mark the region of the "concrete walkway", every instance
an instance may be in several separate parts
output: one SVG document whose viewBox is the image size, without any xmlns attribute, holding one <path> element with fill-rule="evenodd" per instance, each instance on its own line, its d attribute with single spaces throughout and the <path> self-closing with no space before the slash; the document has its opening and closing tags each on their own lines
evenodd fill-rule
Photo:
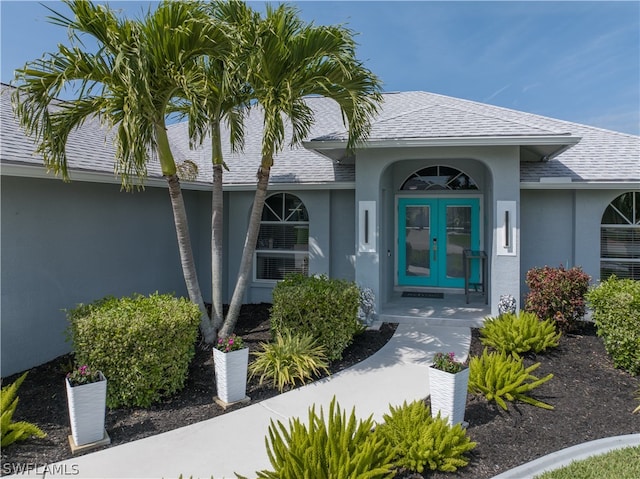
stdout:
<svg viewBox="0 0 640 479">
<path fill-rule="evenodd" d="M 357 418 L 365 418 L 372 415 L 377 422 L 389 411 L 389 405 L 398 406 L 403 403 L 425 398 L 429 393 L 427 368 L 436 352 L 454 352 L 460 359 L 466 359 L 471 339 L 470 328 L 460 327 L 400 324 L 392 338 L 380 351 L 357 365 L 327 378 L 275 397 L 196 424 L 75 458 L 48 466 L 46 477 L 111 478 L 176 478 L 182 473 L 185 478 L 235 478 L 235 473 L 251 478 L 257 471 L 270 468 L 265 445 L 265 438 L 271 420 L 279 420 L 286 424 L 291 417 L 307 418 L 309 407 L 314 404 L 327 411 L 333 396 L 348 415 L 355 406 Z"/>
</svg>

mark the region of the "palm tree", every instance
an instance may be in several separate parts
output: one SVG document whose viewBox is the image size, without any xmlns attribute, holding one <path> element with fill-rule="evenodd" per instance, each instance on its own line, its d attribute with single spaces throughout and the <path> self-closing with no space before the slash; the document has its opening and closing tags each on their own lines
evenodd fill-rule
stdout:
<svg viewBox="0 0 640 479">
<path fill-rule="evenodd" d="M 264 114 L 261 163 L 257 173 L 257 187 L 253 204 L 238 277 L 226 319 L 218 335 L 227 336 L 233 332 L 249 277 L 260 226 L 261 215 L 266 196 L 271 168 L 276 154 L 285 147 L 285 117 L 292 123 L 292 145 L 299 144 L 309 133 L 314 121 L 313 112 L 304 100 L 307 95 L 320 95 L 335 100 L 339 106 L 349 134 L 347 148 L 353 148 L 368 135 L 371 120 L 376 113 L 381 100 L 379 80 L 356 59 L 353 35 L 351 31 L 341 26 L 315 26 L 301 21 L 295 8 L 284 4 L 276 8 L 267 5 L 265 18 L 260 22 L 258 34 L 252 47 L 247 69 L 247 82 L 251 90 L 252 101 L 257 103 Z"/>
<path fill-rule="evenodd" d="M 68 181 L 66 146 L 68 135 L 88 118 L 97 117 L 102 125 L 114 130 L 116 151 L 116 173 L 121 176 L 123 188 L 132 188 L 131 176 L 137 177 L 140 188 L 147 173 L 146 165 L 154 153 L 157 157 L 170 194 L 182 267 L 189 296 L 201 309 L 201 329 L 206 340 L 212 342 L 215 335 L 204 305 L 194 263 L 185 208 L 175 162 L 167 136 L 165 119 L 170 104 L 177 99 L 193 100 L 192 86 L 201 80 L 196 65 L 205 54 L 212 54 L 214 44 L 222 57 L 231 45 L 224 31 L 209 20 L 200 3 L 166 1 L 141 21 L 120 19 L 112 9 L 91 2 L 65 0 L 75 18 L 71 19 L 52 10 L 51 22 L 71 31 L 71 47 L 59 45 L 58 51 L 26 64 L 24 68 L 16 72 L 17 88 L 12 99 L 16 115 L 27 134 L 35 137 L 38 152 L 43 156 L 45 165 Z M 77 98 L 66 102 L 55 101 L 64 88 L 71 88 Z M 95 52 L 86 51 L 82 40 L 87 35 L 98 44 Z"/>
<path fill-rule="evenodd" d="M 208 12 L 212 21 L 227 31 L 234 47 L 226 52 L 226 56 L 222 57 L 215 51 L 216 45 L 212 44 L 213 51 L 211 55 L 203 59 L 201 63 L 202 81 L 198 83 L 197 99 L 177 109 L 188 116 L 190 140 L 194 143 L 202 144 L 208 134 L 211 142 L 213 179 L 212 188 L 211 244 L 212 303 L 211 318 L 216 333 L 224 321 L 222 294 L 223 239 L 223 171 L 227 168 L 223 155 L 221 125 L 226 122 L 230 136 L 230 142 L 233 151 L 241 150 L 244 143 L 244 118 L 249 105 L 249 92 L 246 82 L 246 71 L 248 50 L 245 45 L 252 43 L 258 23 L 259 17 L 246 3 L 238 1 L 215 1 L 209 4 Z"/>
</svg>

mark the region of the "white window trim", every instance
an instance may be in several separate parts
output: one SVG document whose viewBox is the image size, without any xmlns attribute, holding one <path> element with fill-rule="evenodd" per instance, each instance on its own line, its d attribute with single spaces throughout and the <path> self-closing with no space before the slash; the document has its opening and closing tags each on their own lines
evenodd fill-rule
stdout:
<svg viewBox="0 0 640 479">
<path fill-rule="evenodd" d="M 308 271 L 310 256 L 309 247 L 310 237 L 307 244 L 307 250 L 266 249 L 255 248 L 253 255 L 252 276 L 252 282 L 258 285 L 274 285 L 282 280 L 275 279 L 257 278 L 257 272 L 258 255 L 261 253 L 274 254 L 298 255 L 305 254 L 307 259 L 307 269 Z M 265 225 L 277 225 L 300 226 L 306 226 L 310 229 L 310 221 L 288 221 L 287 219 L 280 221 L 260 221 L 260 226 Z M 285 192 L 278 192 L 270 195 L 267 199 L 273 196 L 282 196 L 283 198 L 287 195 L 296 197 L 307 211 L 306 206 L 302 200 L 296 194 Z M 267 205 L 265 199 L 265 204 L 263 208 L 269 208 L 278 218 L 284 215 L 275 211 Z M 296 211 L 292 211 L 286 218 L 290 218 Z"/>
</svg>

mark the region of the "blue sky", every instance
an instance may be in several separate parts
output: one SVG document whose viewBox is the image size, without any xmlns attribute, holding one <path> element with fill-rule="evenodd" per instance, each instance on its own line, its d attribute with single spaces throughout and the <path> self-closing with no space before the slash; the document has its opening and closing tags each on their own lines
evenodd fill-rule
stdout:
<svg viewBox="0 0 640 479">
<path fill-rule="evenodd" d="M 422 90 L 496 105 L 638 135 L 640 131 L 640 1 L 537 2 L 460 2 L 304 1 L 297 3 L 303 19 L 320 24 L 345 24 L 357 33 L 358 55 L 382 80 L 386 91 Z M 13 78 L 13 70 L 49 51 L 55 51 L 57 43 L 67 41 L 66 30 L 46 23 L 48 12 L 39 2 L 1 0 L 1 80 L 6 83 Z M 122 8 L 127 15 L 138 16 L 153 2 L 120 2 L 108 2 L 113 8 Z M 45 5 L 64 12 L 64 5 L 48 0 Z M 264 3 L 250 2 L 258 10 Z"/>
</svg>

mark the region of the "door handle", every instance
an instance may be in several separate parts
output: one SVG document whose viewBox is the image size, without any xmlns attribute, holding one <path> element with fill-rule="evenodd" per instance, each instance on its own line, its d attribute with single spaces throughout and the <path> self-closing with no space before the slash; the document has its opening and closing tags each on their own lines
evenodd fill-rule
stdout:
<svg viewBox="0 0 640 479">
<path fill-rule="evenodd" d="M 433 249 L 432 247 L 433 253 L 433 260 L 436 261 L 437 261 L 437 238 L 434 237 L 432 241 L 433 243 Z"/>
</svg>

